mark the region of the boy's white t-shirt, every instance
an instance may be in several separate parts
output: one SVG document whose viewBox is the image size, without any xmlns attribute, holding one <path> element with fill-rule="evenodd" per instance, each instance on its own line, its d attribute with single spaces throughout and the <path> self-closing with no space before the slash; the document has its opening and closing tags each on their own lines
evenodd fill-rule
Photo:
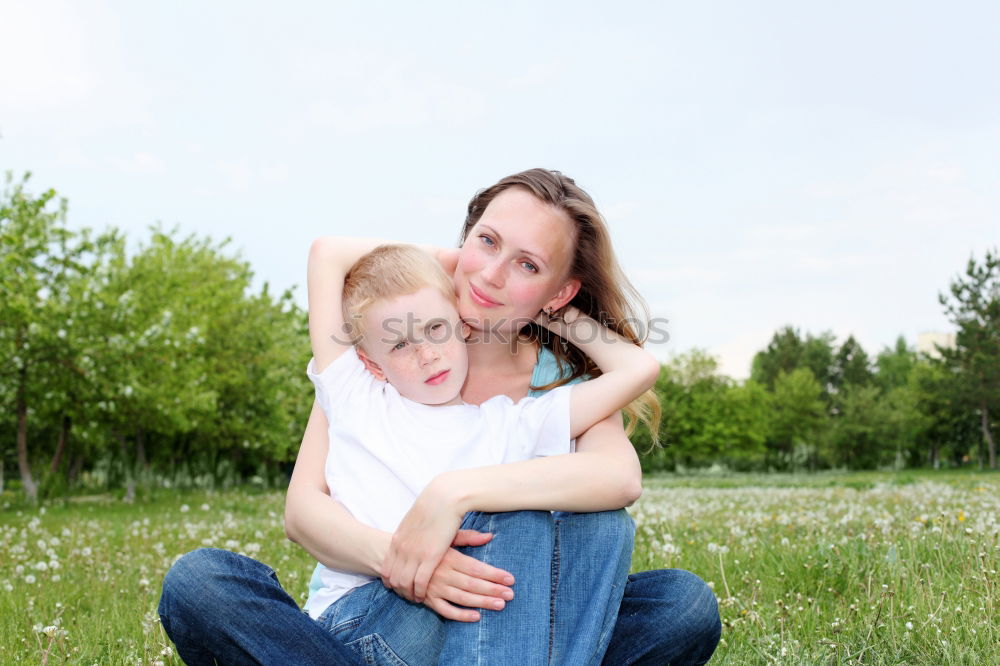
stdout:
<svg viewBox="0 0 1000 666">
<path fill-rule="evenodd" d="M 564 386 L 514 403 L 508 396 L 497 396 L 479 405 L 428 406 L 403 398 L 392 385 L 374 378 L 351 347 L 319 374 L 315 373 L 315 361 L 311 360 L 306 372 L 316 387 L 316 398 L 329 421 L 329 448 L 325 466 L 325 478 L 331 493 L 359 522 L 393 533 L 421 491 L 434 477 L 446 471 L 491 465 L 572 452 L 569 427 L 571 386 Z M 349 590 L 372 581 L 373 577 L 319 566 L 319 589 L 311 589 L 305 608 L 314 619 Z"/>
</svg>

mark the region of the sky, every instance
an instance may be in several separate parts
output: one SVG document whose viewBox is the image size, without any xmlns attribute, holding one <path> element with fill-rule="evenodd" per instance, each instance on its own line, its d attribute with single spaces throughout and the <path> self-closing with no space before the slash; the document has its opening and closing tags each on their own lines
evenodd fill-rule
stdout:
<svg viewBox="0 0 1000 666">
<path fill-rule="evenodd" d="M 561 170 L 590 192 L 608 221 L 620 261 L 658 319 L 668 319 L 669 342 L 654 346 L 661 359 L 699 347 L 717 356 L 723 373 L 746 378 L 752 357 L 781 326 L 856 337 L 872 353 L 904 336 L 912 346 L 920 332 L 951 330 L 937 298 L 968 260 L 998 246 L 1000 234 L 1000 4 L 989 2 L 591 2 L 222 2 L 155 3 L 33 0 L 0 0 L 0 171 L 31 172 L 34 191 L 51 187 L 68 200 L 72 227 L 118 227 L 139 244 L 154 224 L 220 239 L 227 237 L 272 291 L 296 286 L 296 299 L 305 306 L 305 264 L 310 240 L 322 235 L 359 235 L 453 246 L 470 196 L 508 174 L 536 166 Z"/>
</svg>

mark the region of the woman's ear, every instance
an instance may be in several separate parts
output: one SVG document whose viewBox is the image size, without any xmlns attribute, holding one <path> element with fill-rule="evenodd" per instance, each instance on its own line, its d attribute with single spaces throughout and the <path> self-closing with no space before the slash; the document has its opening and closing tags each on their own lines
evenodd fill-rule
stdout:
<svg viewBox="0 0 1000 666">
<path fill-rule="evenodd" d="M 571 278 L 561 287 L 554 297 L 547 302 L 544 307 L 554 310 L 558 310 L 571 302 L 578 292 L 581 286 L 580 280 L 575 278 Z"/>
<path fill-rule="evenodd" d="M 387 381 L 386 377 L 380 366 L 370 359 L 362 349 L 357 348 L 357 355 L 369 372 L 380 381 Z"/>
<path fill-rule="evenodd" d="M 468 324 L 463 321 L 461 324 L 461 332 L 463 340 L 468 341 L 471 334 L 472 329 Z"/>
</svg>

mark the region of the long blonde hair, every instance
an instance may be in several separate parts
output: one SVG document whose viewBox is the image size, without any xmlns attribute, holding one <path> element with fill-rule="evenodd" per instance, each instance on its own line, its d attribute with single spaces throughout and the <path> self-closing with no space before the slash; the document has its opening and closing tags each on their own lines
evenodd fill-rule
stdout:
<svg viewBox="0 0 1000 666">
<path fill-rule="evenodd" d="M 504 190 L 514 187 L 526 189 L 541 201 L 565 212 L 577 230 L 576 246 L 569 274 L 582 285 L 570 304 L 637 345 L 642 345 L 649 329 L 648 308 L 644 300 L 622 271 L 615 255 L 606 224 L 591 197 L 570 178 L 556 171 L 537 168 L 514 174 L 479 192 L 470 201 L 464 226 L 460 235 L 460 244 L 464 243 L 470 230 L 478 221 L 491 201 Z M 585 375 L 598 376 L 600 372 L 595 363 L 580 350 L 532 323 L 520 331 L 523 338 L 548 348 L 562 365 L 570 368 L 570 375 L 545 386 L 531 388 L 544 390 L 558 386 Z M 638 421 L 646 424 L 654 443 L 658 443 L 661 408 L 655 393 L 650 389 L 624 409 L 628 419 L 626 430 L 630 435 Z M 640 335 L 637 324 L 643 329 Z"/>
</svg>

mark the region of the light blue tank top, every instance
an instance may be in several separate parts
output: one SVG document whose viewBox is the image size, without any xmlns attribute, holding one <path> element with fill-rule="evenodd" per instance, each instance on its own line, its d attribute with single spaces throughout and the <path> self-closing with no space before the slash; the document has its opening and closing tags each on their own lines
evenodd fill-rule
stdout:
<svg viewBox="0 0 1000 666">
<path fill-rule="evenodd" d="M 544 386 L 559 379 L 570 376 L 572 372 L 568 365 L 561 364 L 550 350 L 541 346 L 531 380 L 531 386 Z M 529 390 L 529 396 L 536 397 L 541 395 L 546 391 Z M 583 381 L 585 377 L 579 377 L 568 382 L 568 384 L 574 384 Z"/>
</svg>

